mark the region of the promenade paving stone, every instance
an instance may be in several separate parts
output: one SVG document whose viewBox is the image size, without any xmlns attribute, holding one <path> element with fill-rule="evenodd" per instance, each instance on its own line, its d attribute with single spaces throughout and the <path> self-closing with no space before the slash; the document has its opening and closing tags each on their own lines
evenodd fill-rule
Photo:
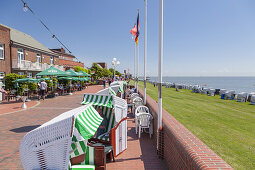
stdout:
<svg viewBox="0 0 255 170">
<path fill-rule="evenodd" d="M 27 110 L 22 108 L 21 109 L 22 103 L 23 102 L 15 102 L 14 101 L 7 103 L 5 102 L 0 104 L 0 115 L 2 114 L 6 114 L 6 113 L 18 111 L 23 110 Z M 30 108 L 34 106 L 39 102 L 37 101 L 29 101 L 31 102 L 26 102 L 27 108 Z"/>
<path fill-rule="evenodd" d="M 29 109 L 20 111 L 5 115 L 0 115 L 0 169 L 23 169 L 20 159 L 19 154 L 19 146 L 20 142 L 25 134 L 31 130 L 39 126 L 57 116 L 62 113 L 72 109 L 80 106 L 81 100 L 82 102 L 83 93 L 94 93 L 102 89 L 102 86 L 89 86 L 86 90 L 67 96 L 62 96 L 55 98 L 41 101 L 39 105 Z M 153 143 L 153 140 L 149 138 L 149 134 L 143 133 L 139 140 L 138 137 L 135 133 L 135 127 L 133 115 L 129 113 L 128 124 L 128 148 L 121 154 L 116 158 L 116 162 L 111 162 L 106 165 L 108 170 L 127 169 L 151 169 L 149 170 L 156 169 L 158 170 L 163 169 L 167 169 L 163 161 L 158 159 L 156 152 L 156 147 Z"/>
<path fill-rule="evenodd" d="M 127 150 L 126 150 L 117 157 L 116 156 L 115 162 L 113 162 L 107 163 L 106 168 L 112 170 L 126 170 L 135 169 L 158 170 L 162 170 L 167 169 L 166 165 L 165 164 L 162 160 L 158 159 L 158 157 L 156 153 L 156 147 L 153 142 L 153 139 L 150 139 L 149 134 L 145 133 L 143 133 L 142 132 L 140 140 L 138 137 L 139 136 L 135 134 L 135 126 L 133 114 L 128 114 L 128 119 L 127 123 L 128 129 L 128 137 Z"/>
<path fill-rule="evenodd" d="M 39 105 L 33 108 L 27 109 L 28 110 L 23 110 L 9 114 L 5 115 L 6 114 L 0 114 L 0 170 L 11 169 L 23 169 L 20 159 L 19 154 L 19 146 L 20 142 L 25 134 L 35 128 L 39 126 L 66 111 L 79 107 L 83 97 L 83 93 L 94 93 L 104 88 L 101 86 L 90 86 L 83 91 L 74 93 L 73 95 L 64 96 L 60 96 L 56 98 L 41 100 Z"/>
</svg>

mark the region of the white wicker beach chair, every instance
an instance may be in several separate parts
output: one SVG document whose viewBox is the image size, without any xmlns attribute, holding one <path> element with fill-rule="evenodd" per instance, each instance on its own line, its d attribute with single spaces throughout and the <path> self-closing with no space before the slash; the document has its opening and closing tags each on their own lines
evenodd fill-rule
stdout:
<svg viewBox="0 0 255 170">
<path fill-rule="evenodd" d="M 209 89 L 208 94 L 208 95 L 213 96 L 215 95 L 215 89 Z"/>
<path fill-rule="evenodd" d="M 20 145 L 20 156 L 23 166 L 25 170 L 38 169 L 48 169 L 63 170 L 68 168 L 69 160 L 69 153 L 71 149 L 72 133 L 73 116 L 57 121 L 53 121 L 34 130 L 25 135 Z"/>
<path fill-rule="evenodd" d="M 252 105 L 255 105 L 255 95 L 252 95 L 250 101 Z"/>
<path fill-rule="evenodd" d="M 242 92 L 240 93 L 238 93 L 237 96 L 237 102 L 246 102 L 248 93 Z"/>
</svg>

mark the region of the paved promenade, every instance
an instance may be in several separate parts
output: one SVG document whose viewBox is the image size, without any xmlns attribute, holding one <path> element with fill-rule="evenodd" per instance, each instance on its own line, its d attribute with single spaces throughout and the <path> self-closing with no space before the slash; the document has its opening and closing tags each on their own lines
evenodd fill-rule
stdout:
<svg viewBox="0 0 255 170">
<path fill-rule="evenodd" d="M 76 92 L 75 94 L 66 96 L 60 96 L 56 98 L 51 99 L 41 100 L 39 105 L 33 107 L 26 110 L 15 112 L 11 112 L 14 110 L 10 110 L 11 114 L 0 114 L 0 169 L 23 169 L 22 166 L 19 155 L 19 146 L 20 142 L 25 134 L 35 128 L 39 126 L 57 116 L 62 113 L 75 108 L 79 107 L 82 100 L 83 93 L 94 93 L 103 88 L 102 86 L 90 86 L 90 87 L 81 92 Z M 3 105 L 0 105 L 0 110 L 4 109 Z"/>
<path fill-rule="evenodd" d="M 0 169 L 23 169 L 22 166 L 19 155 L 19 144 L 23 137 L 26 133 L 48 121 L 62 113 L 75 108 L 79 107 L 82 100 L 83 93 L 94 93 L 103 88 L 102 86 L 91 86 L 85 90 L 80 92 L 76 92 L 75 94 L 66 96 L 62 96 L 55 98 L 42 101 L 35 106 L 28 109 L 14 112 L 10 112 L 10 114 L 0 114 Z M 128 149 L 116 158 L 116 162 L 107 163 L 107 170 L 128 169 L 166 169 L 163 162 L 157 158 L 155 145 L 154 147 L 151 139 L 150 139 L 148 134 L 142 134 L 140 141 L 135 133 L 135 128 L 133 115 L 129 113 L 128 124 Z M 1 111 L 1 104 L 0 109 Z"/>
</svg>

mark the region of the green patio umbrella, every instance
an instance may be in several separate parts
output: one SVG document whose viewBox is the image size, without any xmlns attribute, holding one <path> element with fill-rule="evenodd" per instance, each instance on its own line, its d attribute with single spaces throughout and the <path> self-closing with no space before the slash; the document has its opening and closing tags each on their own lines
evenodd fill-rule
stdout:
<svg viewBox="0 0 255 170">
<path fill-rule="evenodd" d="M 38 76 L 51 76 L 52 82 L 53 82 L 53 76 L 68 76 L 65 72 L 55 68 L 52 66 L 51 67 L 35 75 Z M 53 91 L 53 83 L 52 84 L 52 93 Z"/>
<path fill-rule="evenodd" d="M 79 75 L 74 71 L 70 69 L 65 72 L 68 76 L 73 77 L 77 77 L 81 75 Z"/>
<path fill-rule="evenodd" d="M 81 72 L 75 72 L 77 75 L 81 77 L 85 75 Z"/>
<path fill-rule="evenodd" d="M 51 67 L 35 75 L 38 76 L 68 76 L 68 74 L 66 74 L 66 72 L 60 70 L 55 68 L 52 66 Z"/>
<path fill-rule="evenodd" d="M 48 77 L 46 78 L 42 78 L 36 79 L 39 81 L 46 80 L 50 80 L 50 78 Z"/>
<path fill-rule="evenodd" d="M 60 77 L 57 79 L 62 80 L 72 80 L 76 81 L 80 79 L 76 77 Z"/>
<path fill-rule="evenodd" d="M 89 77 L 92 76 L 87 73 L 83 71 L 79 71 L 78 73 L 82 73 L 84 77 L 85 76 Z"/>
<path fill-rule="evenodd" d="M 29 78 L 23 78 L 21 79 L 16 79 L 14 82 L 20 83 L 25 82 L 37 82 L 38 80 L 37 79 Z"/>
</svg>

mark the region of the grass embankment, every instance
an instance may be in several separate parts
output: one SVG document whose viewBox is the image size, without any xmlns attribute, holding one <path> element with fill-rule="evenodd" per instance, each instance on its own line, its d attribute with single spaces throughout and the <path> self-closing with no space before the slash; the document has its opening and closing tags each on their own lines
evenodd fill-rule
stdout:
<svg viewBox="0 0 255 170">
<path fill-rule="evenodd" d="M 201 140 L 235 169 L 255 169 L 255 105 L 251 105 L 248 103 L 240 103 L 235 101 L 225 100 L 221 100 L 219 96 L 208 96 L 206 95 L 193 93 L 189 90 L 181 89 L 177 92 L 172 88 L 168 88 L 162 87 L 163 101 L 163 108 L 167 110 L 172 115 Z M 147 86 L 147 94 L 157 101 L 158 94 L 157 87 L 153 87 L 153 85 L 148 83 Z M 139 87 L 143 89 L 143 82 L 139 82 Z"/>
</svg>

